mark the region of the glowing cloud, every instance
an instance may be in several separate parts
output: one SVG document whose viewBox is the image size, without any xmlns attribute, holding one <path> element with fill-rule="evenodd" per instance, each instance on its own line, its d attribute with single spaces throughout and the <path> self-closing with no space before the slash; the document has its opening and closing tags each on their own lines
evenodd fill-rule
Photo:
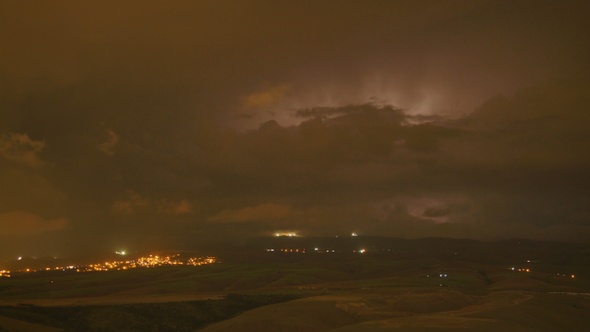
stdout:
<svg viewBox="0 0 590 332">
<path fill-rule="evenodd" d="M 163 202 L 161 209 L 169 213 L 174 214 L 185 214 L 192 213 L 193 211 L 193 206 L 188 200 L 184 199 L 183 200 L 175 201 L 169 201 Z"/>
<path fill-rule="evenodd" d="M 287 92 L 289 92 L 291 88 L 289 84 L 283 84 L 271 88 L 267 90 L 251 94 L 246 96 L 242 98 L 242 105 L 247 108 L 264 108 L 269 107 L 276 104 L 282 100 L 285 96 Z"/>
<path fill-rule="evenodd" d="M 255 206 L 242 208 L 237 210 L 225 210 L 209 219 L 212 221 L 227 222 L 240 222 L 263 221 L 269 221 L 288 217 L 291 213 L 291 209 L 288 205 L 268 203 Z"/>
<path fill-rule="evenodd" d="M 67 226 L 68 222 L 65 218 L 51 219 L 46 219 L 36 214 L 23 211 L 14 211 L 0 214 L 0 235 L 16 235 L 37 233 L 61 230 Z"/>
<path fill-rule="evenodd" d="M 111 130 L 107 130 L 106 133 L 108 137 L 105 141 L 97 145 L 97 148 L 102 152 L 110 156 L 114 155 L 114 149 L 118 143 L 119 142 L 119 138 L 117 134 L 113 131 Z"/>
<path fill-rule="evenodd" d="M 152 212 L 172 214 L 187 214 L 193 212 L 193 205 L 186 199 L 175 200 L 167 199 L 157 199 L 147 198 L 133 191 L 127 191 L 127 197 L 116 201 L 112 205 L 112 210 L 117 213 L 124 214 L 131 214 L 145 212 Z"/>
<path fill-rule="evenodd" d="M 42 141 L 36 141 L 32 139 L 26 134 L 9 133 L 9 134 L 0 135 L 0 157 L 14 162 L 20 164 L 31 167 L 39 167 L 44 165 L 43 161 L 39 158 L 38 154 L 45 147 L 45 143 Z"/>
</svg>

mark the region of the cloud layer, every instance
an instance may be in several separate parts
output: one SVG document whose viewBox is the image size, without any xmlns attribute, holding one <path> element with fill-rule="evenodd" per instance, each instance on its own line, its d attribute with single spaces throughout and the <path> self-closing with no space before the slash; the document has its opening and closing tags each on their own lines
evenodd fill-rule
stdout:
<svg viewBox="0 0 590 332">
<path fill-rule="evenodd" d="M 484 1 L 378 1 L 371 4 L 360 1 L 306 1 L 292 5 L 269 2 L 178 2 L 168 6 L 146 0 L 141 6 L 108 2 L 93 4 L 69 1 L 31 6 L 12 1 L 0 4 L 0 31 L 12 32 L 0 35 L 0 200 L 0 251 L 7 257 L 48 252 L 64 255 L 79 251 L 192 247 L 234 241 L 287 229 L 311 235 L 362 233 L 404 237 L 449 236 L 491 240 L 516 237 L 577 241 L 590 240 L 590 158 L 587 152 L 590 142 L 590 78 L 587 32 L 588 5 L 583 0 L 557 4 L 522 1 L 516 4 Z"/>
</svg>

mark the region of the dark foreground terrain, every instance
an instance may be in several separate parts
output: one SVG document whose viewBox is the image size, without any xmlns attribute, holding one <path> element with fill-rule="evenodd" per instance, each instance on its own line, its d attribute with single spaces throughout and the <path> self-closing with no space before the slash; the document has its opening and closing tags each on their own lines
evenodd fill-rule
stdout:
<svg viewBox="0 0 590 332">
<path fill-rule="evenodd" d="M 360 237 L 343 241 L 275 239 L 268 243 L 258 241 L 258 245 L 299 251 L 269 251 L 255 246 L 241 248 L 239 255 L 226 253 L 222 263 L 196 267 L 170 267 L 89 273 L 61 272 L 18 274 L 0 280 L 0 331 L 342 331 L 454 331 L 458 330 L 489 331 L 572 331 L 590 329 L 590 273 L 587 247 L 554 243 L 512 241 L 492 244 L 458 240 L 432 239 L 409 241 Z"/>
</svg>

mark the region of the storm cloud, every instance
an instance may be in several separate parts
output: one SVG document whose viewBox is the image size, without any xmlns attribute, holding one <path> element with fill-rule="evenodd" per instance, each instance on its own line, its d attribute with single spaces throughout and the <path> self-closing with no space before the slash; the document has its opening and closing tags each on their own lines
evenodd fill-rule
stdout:
<svg viewBox="0 0 590 332">
<path fill-rule="evenodd" d="M 554 2 L 518 1 L 328 1 L 291 4 L 269 1 L 176 1 L 165 6 L 157 2 L 88 2 L 60 1 L 43 3 L 1 2 L 0 16 L 0 248 L 4 259 L 15 256 L 66 255 L 78 252 L 188 248 L 271 234 L 280 229 L 307 235 L 369 234 L 405 237 L 444 236 L 489 240 L 515 238 L 585 241 L 590 240 L 590 154 L 590 85 L 587 4 L 581 1 Z"/>
</svg>

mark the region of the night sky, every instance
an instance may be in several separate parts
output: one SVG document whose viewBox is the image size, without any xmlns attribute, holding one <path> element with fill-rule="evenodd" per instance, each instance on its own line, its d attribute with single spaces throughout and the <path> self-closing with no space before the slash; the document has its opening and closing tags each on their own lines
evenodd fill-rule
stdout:
<svg viewBox="0 0 590 332">
<path fill-rule="evenodd" d="M 516 238 L 590 242 L 590 7 L 586 1 L 158 1 L 0 1 L 0 260 L 23 256 L 65 256 L 81 253 L 188 248 L 237 242 L 283 230 L 311 236 L 358 234 L 412 238 L 433 236 L 489 240 Z"/>
</svg>

